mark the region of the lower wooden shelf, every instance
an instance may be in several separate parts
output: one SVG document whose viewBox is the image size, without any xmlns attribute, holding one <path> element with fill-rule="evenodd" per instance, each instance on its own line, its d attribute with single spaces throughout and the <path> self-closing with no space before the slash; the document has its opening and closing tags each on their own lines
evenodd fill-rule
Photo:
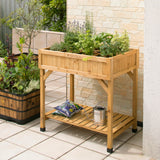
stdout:
<svg viewBox="0 0 160 160">
<path fill-rule="evenodd" d="M 68 118 L 61 116 L 51 114 L 55 111 L 55 109 L 46 113 L 45 115 L 46 119 L 52 119 L 56 120 L 69 124 L 83 128 L 93 131 L 101 133 L 106 135 L 108 134 L 107 131 L 108 130 L 107 123 L 107 118 L 106 119 L 106 124 L 102 126 L 95 125 L 93 121 L 93 107 L 86 106 L 84 105 L 79 105 L 82 106 L 84 108 L 83 110 L 76 114 L 73 117 L 69 118 Z M 134 119 L 133 117 L 117 113 L 114 113 L 113 116 L 113 138 L 117 137 L 120 134 L 125 130 L 130 127 L 133 123 Z M 106 111 L 106 116 L 107 116 L 107 112 Z"/>
</svg>

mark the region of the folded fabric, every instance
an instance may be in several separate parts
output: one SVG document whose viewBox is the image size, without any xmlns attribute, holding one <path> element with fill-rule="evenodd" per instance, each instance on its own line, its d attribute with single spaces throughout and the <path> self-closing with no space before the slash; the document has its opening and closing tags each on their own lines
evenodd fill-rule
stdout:
<svg viewBox="0 0 160 160">
<path fill-rule="evenodd" d="M 75 102 L 69 101 L 67 100 L 66 102 L 56 107 L 55 106 L 56 111 L 52 113 L 55 115 L 61 115 L 69 118 L 75 114 L 76 113 L 83 109 L 83 107 L 79 106 L 80 105 L 73 103 Z"/>
</svg>

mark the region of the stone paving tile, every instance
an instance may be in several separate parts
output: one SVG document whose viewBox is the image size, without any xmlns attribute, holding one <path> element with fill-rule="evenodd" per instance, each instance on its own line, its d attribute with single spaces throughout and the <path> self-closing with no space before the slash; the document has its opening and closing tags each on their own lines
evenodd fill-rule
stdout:
<svg viewBox="0 0 160 160">
<path fill-rule="evenodd" d="M 10 123 L 11 122 L 5 122 L 1 124 L 0 125 L 0 130 L 1 128 L 0 134 L 0 138 L 3 139 L 7 138 L 14 135 L 15 134 L 16 134 L 21 131 L 25 129 L 24 128 Z"/>
<path fill-rule="evenodd" d="M 1 141 L 3 142 L 0 142 L 0 160 L 8 160 L 14 156 L 15 156 L 20 153 L 24 151 L 25 149 L 18 146 L 5 141 Z"/>
<path fill-rule="evenodd" d="M 45 132 L 41 132 L 40 129 L 40 124 L 38 124 L 30 128 L 30 130 L 35 131 L 41 134 L 49 136 L 53 136 L 53 135 L 57 134 L 57 133 L 62 131 L 69 127 L 70 127 L 70 125 L 63 123 L 57 123 L 56 121 L 49 119 L 51 120 L 46 120 L 46 131 Z"/>
<path fill-rule="evenodd" d="M 50 158 L 35 152 L 29 150 L 27 151 L 26 151 L 15 157 L 10 160 L 53 160 L 53 158 Z"/>
<path fill-rule="evenodd" d="M 62 141 L 58 140 L 54 138 L 49 138 L 51 139 L 48 139 L 39 144 L 32 148 L 30 149 L 32 150 L 40 153 L 45 155 L 56 159 L 63 155 L 65 153 L 69 151 L 75 147 L 75 145 Z"/>
<path fill-rule="evenodd" d="M 0 120 L 0 124 L 4 122 L 6 121 L 2 119 L 0 119 Z"/>
<path fill-rule="evenodd" d="M 133 133 L 131 128 L 130 128 L 126 130 L 125 130 L 122 134 L 117 137 L 116 140 L 125 141 L 134 135 L 136 134 L 134 133 Z"/>
<path fill-rule="evenodd" d="M 55 107 L 65 102 L 66 100 L 66 98 L 64 97 L 56 101 L 54 101 L 48 104 L 48 106 L 53 107 Z"/>
<path fill-rule="evenodd" d="M 65 81 L 64 83 L 60 82 L 57 80 L 55 81 L 51 81 L 47 83 L 46 84 L 46 90 L 49 88 L 53 90 L 59 88 L 66 86 L 65 85 Z"/>
<path fill-rule="evenodd" d="M 53 97 L 55 99 L 59 99 L 65 97 L 66 95 L 65 91 L 53 90 L 48 91 L 46 92 L 46 96 Z"/>
<path fill-rule="evenodd" d="M 46 80 L 46 84 L 51 81 L 57 80 L 63 78 L 64 76 L 54 74 L 53 72 Z"/>
<path fill-rule="evenodd" d="M 116 158 L 122 160 L 150 160 L 150 158 L 146 156 L 143 155 L 142 148 L 138 146 L 125 143 L 123 146 L 122 146 L 117 150 L 113 153 L 112 154 L 111 156 L 114 158 Z"/>
<path fill-rule="evenodd" d="M 39 143 L 48 138 L 48 136 L 43 135 L 32 131 L 30 130 L 26 130 L 24 131 L 19 133 L 7 139 L 7 141 L 12 143 L 16 144 L 25 148 L 29 148 Z"/>
<path fill-rule="evenodd" d="M 103 160 L 120 160 L 115 158 L 114 158 L 110 156 L 107 157 Z"/>
<path fill-rule="evenodd" d="M 107 136 L 105 135 L 100 134 L 96 134 L 96 135 L 92 137 L 80 145 L 81 146 L 97 152 L 108 155 L 109 153 L 107 151 Z M 118 147 L 122 144 L 122 142 L 117 140 L 114 140 L 113 147 L 114 149 Z"/>
<path fill-rule="evenodd" d="M 137 134 L 127 142 L 127 143 L 136 145 L 142 147 L 142 134 L 143 132 L 142 131 Z"/>
<path fill-rule="evenodd" d="M 40 123 L 40 118 L 36 118 L 36 119 L 23 125 L 18 125 L 26 129 L 31 127 Z"/>
<path fill-rule="evenodd" d="M 57 160 L 101 160 L 105 158 L 105 155 L 89 150 L 81 147 L 76 147 L 76 148 L 66 154 Z"/>
<path fill-rule="evenodd" d="M 68 127 L 70 128 L 66 129 L 63 131 L 55 135 L 54 138 L 59 138 L 57 139 L 63 140 L 70 143 L 78 145 L 79 144 L 83 142 L 90 137 L 95 134 L 94 132 L 86 130 L 87 129 L 84 129 L 76 127 Z"/>
<path fill-rule="evenodd" d="M 46 105 L 54 101 L 56 101 L 57 98 L 48 96 L 49 95 L 45 95 L 45 105 Z"/>
</svg>

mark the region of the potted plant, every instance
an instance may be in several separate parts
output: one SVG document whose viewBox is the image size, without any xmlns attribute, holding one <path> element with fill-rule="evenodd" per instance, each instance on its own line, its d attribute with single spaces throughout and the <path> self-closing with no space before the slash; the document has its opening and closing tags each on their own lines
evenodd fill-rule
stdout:
<svg viewBox="0 0 160 160">
<path fill-rule="evenodd" d="M 39 81 L 39 71 L 37 62 L 32 59 L 33 52 L 32 54 L 31 52 L 27 55 L 23 54 L 23 53 L 19 56 L 17 61 L 13 61 L 11 57 L 5 57 L 1 64 L 0 65 L 0 112 L 0 118 L 13 121 L 19 124 L 24 124 L 38 117 L 39 117 L 40 107 L 39 109 L 40 103 Z"/>
</svg>

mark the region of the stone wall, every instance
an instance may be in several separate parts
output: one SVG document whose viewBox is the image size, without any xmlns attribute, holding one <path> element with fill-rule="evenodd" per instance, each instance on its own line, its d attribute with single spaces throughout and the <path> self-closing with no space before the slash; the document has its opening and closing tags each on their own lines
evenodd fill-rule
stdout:
<svg viewBox="0 0 160 160">
<path fill-rule="evenodd" d="M 140 59 L 138 87 L 138 120 L 143 122 L 143 69 L 144 31 L 144 0 L 100 0 L 102 1 L 96 0 L 67 0 L 67 21 L 79 20 L 77 21 L 82 22 L 85 20 L 86 11 L 87 12 L 91 13 L 93 20 L 93 24 L 95 29 L 97 33 L 102 32 L 108 32 L 112 33 L 116 31 L 121 32 L 125 29 L 128 31 L 130 39 L 130 48 L 139 48 L 140 52 Z M 107 106 L 107 97 L 105 93 L 99 84 L 94 80 L 85 78 L 80 76 L 76 76 L 76 81 L 75 79 L 76 87 L 76 92 L 75 90 L 76 98 L 76 102 L 81 103 L 88 105 L 94 106 L 97 104 Z M 114 92 L 114 110 L 123 113 L 127 114 L 131 114 L 132 106 L 132 82 L 128 76 L 125 75 L 115 79 Z"/>
</svg>

